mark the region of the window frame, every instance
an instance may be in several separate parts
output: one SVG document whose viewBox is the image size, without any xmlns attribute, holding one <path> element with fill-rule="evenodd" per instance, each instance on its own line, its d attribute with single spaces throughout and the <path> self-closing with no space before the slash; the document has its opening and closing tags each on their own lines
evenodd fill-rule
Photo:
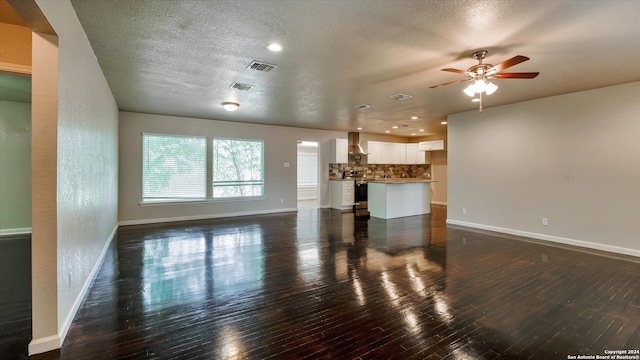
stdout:
<svg viewBox="0 0 640 360">
<path fill-rule="evenodd" d="M 157 133 L 143 132 L 141 135 L 141 170 L 140 174 L 141 184 L 141 200 L 140 205 L 175 204 L 201 202 L 205 202 L 210 199 L 207 188 L 208 174 L 208 163 L 209 159 L 208 142 L 207 136 L 182 134 L 173 134 Z M 204 193 L 204 197 L 174 197 L 176 198 L 167 197 L 145 198 L 145 136 L 154 136 L 172 138 L 179 138 L 204 139 L 204 178 L 203 183 Z"/>
<path fill-rule="evenodd" d="M 258 200 L 263 200 L 266 198 L 265 163 L 265 141 L 261 139 L 245 139 L 225 137 L 213 137 L 210 142 L 211 146 L 211 158 L 209 162 L 211 166 L 211 180 L 209 184 L 210 195 L 210 199 L 215 202 L 245 201 Z M 215 147 L 215 142 L 218 140 L 222 140 L 260 143 L 260 166 L 261 180 L 249 180 L 244 182 L 259 182 L 262 187 L 262 195 L 239 196 L 219 197 L 215 197 L 215 164 L 216 160 Z M 229 183 L 238 182 L 240 181 L 228 181 Z"/>
</svg>

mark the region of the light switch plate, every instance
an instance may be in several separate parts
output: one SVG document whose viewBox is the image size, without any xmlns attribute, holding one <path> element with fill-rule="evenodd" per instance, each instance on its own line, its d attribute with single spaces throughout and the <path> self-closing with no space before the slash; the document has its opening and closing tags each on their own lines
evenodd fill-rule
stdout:
<svg viewBox="0 0 640 360">
<path fill-rule="evenodd" d="M 288 162 L 284 162 L 284 167 L 286 168 L 290 167 L 290 163 Z"/>
</svg>

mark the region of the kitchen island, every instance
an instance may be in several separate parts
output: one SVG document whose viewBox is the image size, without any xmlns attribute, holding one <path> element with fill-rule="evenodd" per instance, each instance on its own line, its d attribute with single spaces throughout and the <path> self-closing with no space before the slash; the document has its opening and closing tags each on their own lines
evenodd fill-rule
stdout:
<svg viewBox="0 0 640 360">
<path fill-rule="evenodd" d="M 430 214 L 430 183 L 433 180 L 423 179 L 410 179 L 403 178 L 397 179 L 370 180 L 368 183 L 368 207 L 371 217 L 387 219 L 426 214 Z"/>
</svg>

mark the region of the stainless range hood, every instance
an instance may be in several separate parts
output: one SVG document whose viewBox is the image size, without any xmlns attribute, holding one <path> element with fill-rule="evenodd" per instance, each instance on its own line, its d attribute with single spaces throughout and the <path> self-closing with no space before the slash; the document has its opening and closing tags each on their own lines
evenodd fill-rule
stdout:
<svg viewBox="0 0 640 360">
<path fill-rule="evenodd" d="M 349 132 L 348 135 L 348 151 L 349 155 L 367 155 L 367 154 L 363 149 L 360 144 L 359 133 L 355 132 Z"/>
</svg>

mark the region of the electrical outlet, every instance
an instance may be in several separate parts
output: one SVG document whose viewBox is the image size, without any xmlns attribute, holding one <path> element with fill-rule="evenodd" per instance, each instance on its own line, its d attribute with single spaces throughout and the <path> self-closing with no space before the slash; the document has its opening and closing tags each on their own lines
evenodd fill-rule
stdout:
<svg viewBox="0 0 640 360">
<path fill-rule="evenodd" d="M 544 226 L 548 226 L 548 218 L 542 218 L 542 225 Z"/>
<path fill-rule="evenodd" d="M 462 214 L 465 215 L 467 214 L 467 209 L 466 208 L 462 208 Z"/>
</svg>

